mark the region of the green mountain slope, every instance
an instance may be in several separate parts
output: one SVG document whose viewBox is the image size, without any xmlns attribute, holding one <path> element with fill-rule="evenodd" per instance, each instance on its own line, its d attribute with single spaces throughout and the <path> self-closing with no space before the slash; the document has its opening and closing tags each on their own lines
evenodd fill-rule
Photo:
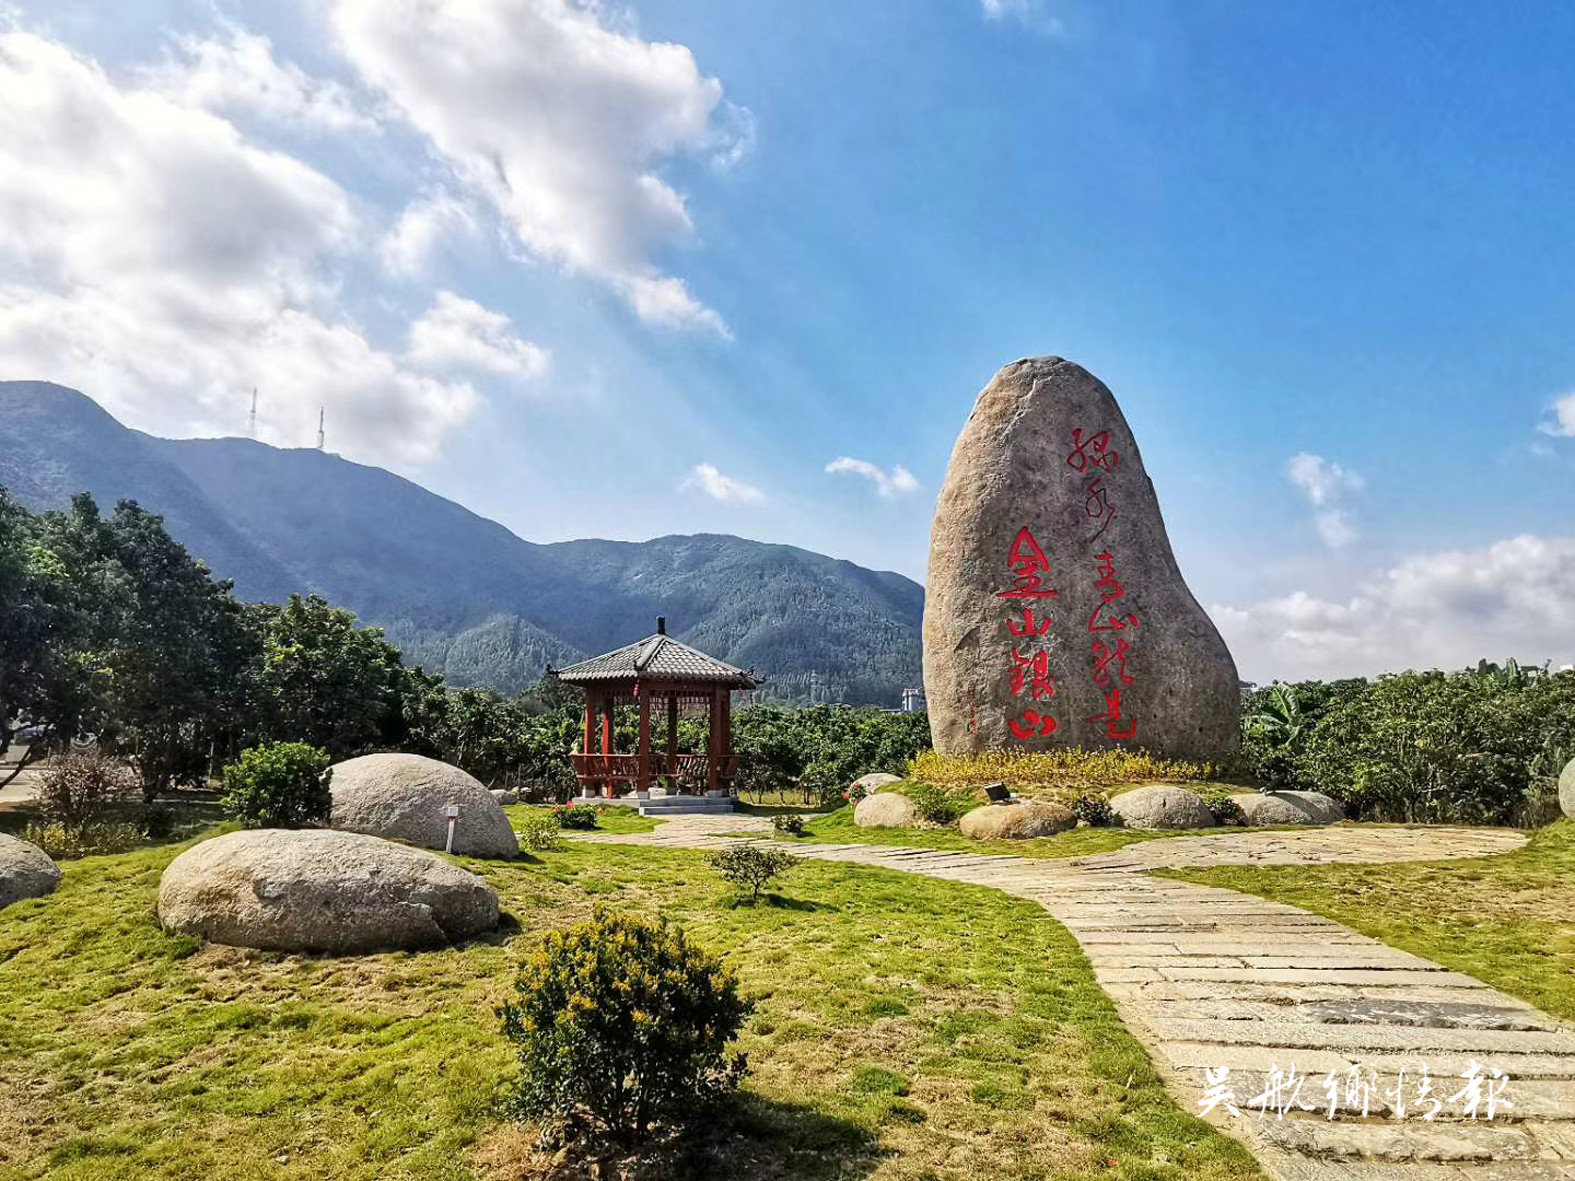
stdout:
<svg viewBox="0 0 1575 1181">
<path fill-rule="evenodd" d="M 249 599 L 278 601 L 292 592 L 317 592 L 385 629 L 412 661 L 442 672 L 455 684 L 478 684 L 511 692 L 536 679 L 545 663 L 565 663 L 648 635 L 658 614 L 668 616 L 675 635 L 707 651 L 765 674 L 781 694 L 863 702 L 895 703 L 904 685 L 918 685 L 922 587 L 897 574 L 876 572 L 800 549 L 717 535 L 665 537 L 641 543 L 586 540 L 538 546 L 388 471 L 311 450 L 282 450 L 244 439 L 164 440 L 127 429 L 82 394 L 48 382 L 0 382 L 0 483 L 31 509 L 59 507 L 76 491 L 90 490 L 104 506 L 128 497 L 163 515 L 172 533 Z"/>
</svg>

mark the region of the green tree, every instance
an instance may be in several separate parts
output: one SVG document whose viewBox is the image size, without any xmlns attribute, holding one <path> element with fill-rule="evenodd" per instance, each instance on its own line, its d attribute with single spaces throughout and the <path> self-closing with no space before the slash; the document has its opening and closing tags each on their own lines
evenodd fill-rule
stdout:
<svg viewBox="0 0 1575 1181">
<path fill-rule="evenodd" d="M 403 731 L 402 694 L 409 685 L 398 649 L 387 642 L 379 628 L 358 627 L 353 613 L 333 606 L 317 595 L 292 595 L 283 608 L 267 605 L 254 608 L 254 625 L 261 639 L 261 658 L 251 684 L 251 730 L 255 739 L 263 741 L 301 741 L 324 750 L 335 762 L 385 744 Z"/>
<path fill-rule="evenodd" d="M 111 518 L 103 518 L 91 496 L 77 495 L 65 512 L 43 514 L 39 539 L 52 571 L 67 587 L 67 609 L 80 621 L 71 658 L 77 669 L 65 693 L 79 728 L 96 728 L 100 738 L 137 768 L 147 800 L 175 783 L 201 781 L 218 750 L 233 744 L 243 716 L 245 671 L 253 655 L 241 610 L 227 581 L 219 581 L 167 533 L 160 518 L 130 501 L 120 502 Z"/>
</svg>

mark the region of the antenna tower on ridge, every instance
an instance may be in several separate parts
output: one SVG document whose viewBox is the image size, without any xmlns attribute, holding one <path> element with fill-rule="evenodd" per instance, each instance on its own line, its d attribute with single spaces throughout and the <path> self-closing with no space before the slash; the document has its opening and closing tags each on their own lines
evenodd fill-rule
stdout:
<svg viewBox="0 0 1575 1181">
<path fill-rule="evenodd" d="M 325 450 L 324 416 L 325 412 L 323 407 L 320 407 L 319 422 L 319 426 L 317 436 L 317 449 L 321 451 Z"/>
<path fill-rule="evenodd" d="M 252 391 L 247 430 L 247 437 L 253 440 L 257 440 L 257 424 L 258 392 L 255 386 Z"/>
</svg>

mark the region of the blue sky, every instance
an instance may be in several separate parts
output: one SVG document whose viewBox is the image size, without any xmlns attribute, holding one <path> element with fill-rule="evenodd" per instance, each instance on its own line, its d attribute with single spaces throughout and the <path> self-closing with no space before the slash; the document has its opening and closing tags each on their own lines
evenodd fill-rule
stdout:
<svg viewBox="0 0 1575 1181">
<path fill-rule="evenodd" d="M 400 471 L 535 540 L 717 531 L 800 545 L 923 579 L 933 498 L 973 397 L 1001 364 L 1053 352 L 1082 362 L 1112 386 L 1139 440 L 1187 579 L 1253 679 L 1469 663 L 1480 657 L 1575 661 L 1575 82 L 1575 13 L 1566 6 L 989 2 L 720 4 L 681 0 L 583 6 L 564 0 L 281 0 L 272 4 L 54 0 L 12 7 L 0 57 L 0 374 L 75 384 L 133 426 L 170 435 L 240 433 L 250 386 L 260 386 L 265 441 L 305 446 L 326 404 L 331 449 Z"/>
</svg>

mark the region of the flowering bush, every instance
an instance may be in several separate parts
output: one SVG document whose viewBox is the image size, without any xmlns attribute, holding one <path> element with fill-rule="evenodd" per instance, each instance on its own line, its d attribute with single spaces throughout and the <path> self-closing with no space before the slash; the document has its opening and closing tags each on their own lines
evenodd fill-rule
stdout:
<svg viewBox="0 0 1575 1181">
<path fill-rule="evenodd" d="M 992 782 L 1004 782 L 1013 793 L 1036 796 L 1054 792 L 1066 793 L 1130 782 L 1191 782 L 1215 778 L 1220 770 L 1210 764 L 1161 759 L 1139 751 L 1116 749 L 1085 751 L 1074 747 L 1040 752 L 988 752 L 975 756 L 945 756 L 932 751 L 919 754 L 910 764 L 909 777 L 938 787 L 980 789 Z"/>
<path fill-rule="evenodd" d="M 647 1139 L 656 1120 L 669 1122 L 694 1116 L 700 1105 L 737 1087 L 746 1067 L 745 1060 L 726 1051 L 754 1007 L 738 995 L 736 976 L 717 959 L 689 943 L 682 930 L 660 919 L 655 923 L 598 909 L 591 922 L 547 935 L 541 949 L 525 964 L 515 983 L 515 999 L 500 1009 L 505 1037 L 515 1046 L 521 1070 L 507 1100 L 517 1118 L 587 1123 L 625 1145 Z"/>
</svg>

